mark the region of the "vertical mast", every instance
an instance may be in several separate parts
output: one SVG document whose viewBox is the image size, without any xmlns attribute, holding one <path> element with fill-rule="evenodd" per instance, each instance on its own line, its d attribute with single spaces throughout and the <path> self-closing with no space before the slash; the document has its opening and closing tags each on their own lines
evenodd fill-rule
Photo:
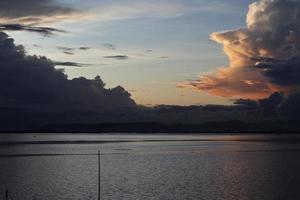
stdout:
<svg viewBox="0 0 300 200">
<path fill-rule="evenodd" d="M 100 169 L 101 171 L 100 164 L 100 150 L 98 150 L 98 200 L 100 200 Z"/>
</svg>

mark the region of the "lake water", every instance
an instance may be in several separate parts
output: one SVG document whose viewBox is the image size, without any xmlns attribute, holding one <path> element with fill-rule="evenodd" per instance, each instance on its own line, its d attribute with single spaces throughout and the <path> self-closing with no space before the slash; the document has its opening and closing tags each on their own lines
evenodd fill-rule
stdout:
<svg viewBox="0 0 300 200">
<path fill-rule="evenodd" d="M 1 144 L 0 149 L 0 200 L 4 198 L 5 189 L 9 190 L 10 199 L 17 200 L 58 200 L 62 199 L 79 200 L 96 200 L 98 189 L 98 169 L 97 150 L 101 149 L 101 200 L 224 200 L 288 200 L 300 199 L 300 147 L 299 136 L 295 135 L 278 136 L 270 135 L 182 135 L 125 135 L 115 134 L 111 135 L 81 134 L 14 134 L 12 135 L 0 135 Z M 52 141 L 46 144 L 45 141 Z"/>
</svg>

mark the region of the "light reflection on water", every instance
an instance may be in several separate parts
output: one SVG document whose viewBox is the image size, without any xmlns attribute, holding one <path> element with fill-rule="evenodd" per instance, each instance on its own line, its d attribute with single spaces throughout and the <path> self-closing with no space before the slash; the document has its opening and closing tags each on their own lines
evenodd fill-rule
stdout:
<svg viewBox="0 0 300 200">
<path fill-rule="evenodd" d="M 151 140 L 151 142 L 133 142 L 94 144 L 60 144 L 10 145 L 0 145 L 0 199 L 4 199 L 4 191 L 8 188 L 13 199 L 39 199 L 43 200 L 50 199 L 97 199 L 97 150 L 101 148 L 101 200 L 140 200 L 144 199 L 159 200 L 174 200 L 223 199 L 227 200 L 238 199 L 244 200 L 263 199 L 300 199 L 298 192 L 300 187 L 300 147 L 298 143 L 252 141 L 172 141 L 168 142 L 164 141 L 153 142 L 153 137 L 157 140 L 171 140 L 192 137 L 201 140 L 200 136 L 188 136 L 178 135 L 174 136 L 140 135 L 130 136 L 126 135 L 122 137 L 126 141 L 130 138 L 141 140 Z M 103 136 L 91 135 L 63 135 L 58 137 L 47 134 L 43 136 L 23 136 L 22 141 L 31 138 L 42 141 L 47 140 L 103 140 Z M 115 140 L 117 136 L 105 136 L 108 141 L 111 137 Z M 245 136 L 238 136 L 240 140 Z"/>
</svg>

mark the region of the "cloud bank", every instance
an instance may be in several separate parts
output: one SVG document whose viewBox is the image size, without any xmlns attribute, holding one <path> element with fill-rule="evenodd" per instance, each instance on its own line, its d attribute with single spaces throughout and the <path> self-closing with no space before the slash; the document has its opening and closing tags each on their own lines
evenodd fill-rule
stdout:
<svg viewBox="0 0 300 200">
<path fill-rule="evenodd" d="M 8 0 L 10 1 L 4 0 L 0 0 L 0 24 L 24 24 L 29 25 L 54 22 L 58 20 L 67 19 L 76 14 L 78 11 L 65 5 L 63 5 L 54 0 Z"/>
<path fill-rule="evenodd" d="M 64 20 L 73 19 L 78 18 L 78 16 L 84 17 L 80 11 L 66 5 L 64 5 L 55 0 L 8 0 L 0 0 L 0 31 L 22 31 L 33 32 L 38 33 L 44 36 L 50 36 L 56 33 L 65 33 L 66 31 L 54 28 L 49 27 L 45 27 L 46 24 L 57 22 Z"/>
<path fill-rule="evenodd" d="M 179 84 L 179 87 L 187 87 L 208 92 L 214 95 L 226 97 L 239 98 L 248 98 L 255 99 L 264 98 L 277 91 L 282 91 L 286 93 L 297 91 L 299 87 L 300 59 L 300 1 L 290 0 L 261 0 L 250 5 L 247 17 L 247 27 L 235 30 L 222 32 L 216 32 L 211 35 L 211 39 L 223 45 L 224 51 L 229 58 L 229 65 L 220 69 L 213 74 L 202 76 L 197 80 Z"/>
<path fill-rule="evenodd" d="M 69 62 L 54 62 L 45 57 L 26 55 L 23 46 L 14 44 L 14 40 L 5 33 L 0 31 L 0 131 L 51 130 L 61 126 L 69 127 L 68 131 L 81 130 L 95 130 L 90 124 L 115 123 L 148 123 L 196 125 L 213 122 L 224 122 L 228 121 L 234 126 L 235 121 L 251 123 L 263 122 L 265 120 L 281 120 L 300 119 L 300 107 L 298 103 L 300 100 L 300 95 L 295 93 L 287 97 L 280 93 L 276 92 L 264 99 L 259 100 L 241 99 L 235 101 L 235 105 L 229 106 L 217 105 L 195 106 L 169 106 L 161 105 L 154 107 L 150 107 L 138 106 L 131 97 L 130 93 L 120 86 L 109 89 L 105 88 L 105 84 L 98 75 L 92 80 L 83 77 L 75 78 L 70 81 L 61 69 L 56 69 L 54 65 L 71 66 L 80 67 L 81 64 Z M 84 129 L 74 129 L 73 124 L 78 125 Z M 108 126 L 118 128 L 118 124 Z"/>
<path fill-rule="evenodd" d="M 56 63 L 44 57 L 26 55 L 24 47 L 20 45 L 16 46 L 13 39 L 9 37 L 6 33 L 0 32 L 0 88 L 1 92 L 0 99 L 0 125 L 2 128 L 12 123 L 14 127 L 23 124 L 45 124 L 48 120 L 47 116 L 51 116 L 52 123 L 56 120 L 77 120 L 81 121 L 88 120 L 92 113 L 105 120 L 110 115 L 120 115 L 126 110 L 136 108 L 136 103 L 129 97 L 131 96 L 125 89 L 120 86 L 110 89 L 106 89 L 104 83 L 98 75 L 93 81 L 82 77 L 69 80 L 62 70 L 56 69 L 55 64 L 64 65 L 81 66 L 76 63 Z M 22 118 L 18 123 L 18 115 Z M 41 119 L 40 123 L 36 121 Z"/>
</svg>

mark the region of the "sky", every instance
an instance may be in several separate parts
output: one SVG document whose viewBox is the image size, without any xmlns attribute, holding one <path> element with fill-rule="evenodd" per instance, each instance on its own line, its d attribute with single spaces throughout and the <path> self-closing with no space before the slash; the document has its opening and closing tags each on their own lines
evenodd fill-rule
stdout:
<svg viewBox="0 0 300 200">
<path fill-rule="evenodd" d="M 61 16 L 54 20 L 45 19 L 38 25 L 64 30 L 64 32 L 58 32 L 50 36 L 46 36 L 28 32 L 6 31 L 10 36 L 15 39 L 15 43 L 24 45 L 27 53 L 31 55 L 44 55 L 57 62 L 69 62 L 83 64 L 79 66 L 62 66 L 70 79 L 82 76 L 91 79 L 99 75 L 110 89 L 120 85 L 132 94 L 132 98 L 139 104 L 146 105 L 158 105 L 162 104 L 179 105 L 232 104 L 232 99 L 236 96 L 220 95 L 195 88 L 188 87 L 186 83 L 197 79 L 201 76 L 212 73 L 219 68 L 228 64 L 228 57 L 223 51 L 222 45 L 210 39 L 210 35 L 215 32 L 235 29 L 246 26 L 246 15 L 248 11 L 248 6 L 255 1 L 217 0 L 210 1 L 198 0 L 153 0 L 149 1 L 139 0 L 88 0 L 84 1 L 74 0 L 59 0 L 55 4 L 78 11 L 68 17 Z"/>
<path fill-rule="evenodd" d="M 230 125 L 236 122 L 258 123 L 263 125 L 265 121 L 292 120 L 300 119 L 300 0 L 267 0 L 245 1 L 229 0 L 225 1 L 161 0 L 142 1 L 133 0 L 111 1 L 88 0 L 84 2 L 72 0 L 0 0 L 0 130 L 45 130 L 65 124 L 136 123 L 146 122 L 157 123 L 197 125 L 209 122 L 227 121 Z"/>
</svg>

